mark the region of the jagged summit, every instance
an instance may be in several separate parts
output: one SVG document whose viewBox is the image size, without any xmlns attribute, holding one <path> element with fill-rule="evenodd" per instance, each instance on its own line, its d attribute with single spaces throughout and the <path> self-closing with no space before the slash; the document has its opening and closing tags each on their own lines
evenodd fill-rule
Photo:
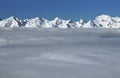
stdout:
<svg viewBox="0 0 120 78">
<path fill-rule="evenodd" d="M 0 21 L 0 27 L 20 27 L 22 23 L 23 22 L 16 17 L 11 16 L 11 17 L 5 19 Z"/>
<path fill-rule="evenodd" d="M 85 21 L 82 19 L 80 19 L 80 21 L 75 22 L 72 20 L 64 20 L 58 17 L 54 18 L 53 20 L 49 20 L 42 18 L 37 17 L 29 19 L 22 20 L 16 17 L 12 16 L 8 18 L 4 19 L 0 19 L 0 27 L 21 27 L 36 28 L 92 28 L 96 27 L 101 28 L 120 28 L 120 17 L 112 17 L 108 15 L 103 14 L 99 16 L 98 16 L 93 20 Z"/>
<path fill-rule="evenodd" d="M 102 14 L 104 15 L 97 16 L 93 21 L 94 24 L 98 27 L 111 28 L 120 28 L 120 18 L 118 17 L 112 17 L 108 15 Z"/>
</svg>

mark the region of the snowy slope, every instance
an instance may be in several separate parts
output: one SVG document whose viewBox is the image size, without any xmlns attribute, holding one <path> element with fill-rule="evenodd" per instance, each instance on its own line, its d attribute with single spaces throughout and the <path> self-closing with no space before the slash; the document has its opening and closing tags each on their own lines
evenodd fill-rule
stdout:
<svg viewBox="0 0 120 78">
<path fill-rule="evenodd" d="M 0 27 L 21 27 L 22 21 L 20 20 L 16 17 L 11 16 L 11 17 L 8 18 L 0 21 Z"/>
<path fill-rule="evenodd" d="M 111 28 L 120 28 L 120 18 L 118 17 L 111 17 L 107 15 L 103 15 L 96 17 L 94 21 L 93 19 L 94 24 L 98 27 Z"/>
<path fill-rule="evenodd" d="M 93 20 L 85 21 L 82 19 L 80 19 L 80 21 L 75 22 L 72 20 L 64 20 L 57 17 L 55 19 L 51 20 L 49 20 L 42 18 L 37 17 L 29 19 L 21 20 L 16 17 L 12 17 L 14 16 L 1 20 L 0 21 L 0 27 L 20 27 L 35 28 L 92 28 L 96 27 L 101 28 L 120 28 L 120 17 L 112 17 L 108 15 L 103 14 L 103 15 L 98 16 Z"/>
</svg>

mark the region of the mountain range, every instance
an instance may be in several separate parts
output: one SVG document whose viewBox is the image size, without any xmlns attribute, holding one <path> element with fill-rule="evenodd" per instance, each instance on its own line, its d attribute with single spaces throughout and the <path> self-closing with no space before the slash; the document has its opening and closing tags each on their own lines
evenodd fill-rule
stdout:
<svg viewBox="0 0 120 78">
<path fill-rule="evenodd" d="M 103 14 L 99 16 L 98 16 L 93 20 L 86 21 L 82 19 L 78 20 L 80 21 L 74 22 L 74 21 L 70 19 L 71 20 L 64 20 L 58 17 L 54 18 L 53 20 L 49 20 L 42 18 L 37 17 L 29 19 L 26 19 L 22 20 L 16 17 L 11 16 L 11 17 L 4 19 L 0 19 L 0 27 L 13 27 L 28 28 L 120 28 L 120 17 L 112 17 L 108 15 Z"/>
</svg>

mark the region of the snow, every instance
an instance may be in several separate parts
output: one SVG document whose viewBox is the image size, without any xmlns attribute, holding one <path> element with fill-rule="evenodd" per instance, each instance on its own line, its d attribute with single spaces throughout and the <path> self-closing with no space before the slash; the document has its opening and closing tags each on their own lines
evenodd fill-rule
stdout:
<svg viewBox="0 0 120 78">
<path fill-rule="evenodd" d="M 95 27 L 100 28 L 120 28 L 120 17 L 112 17 L 108 15 L 103 14 L 99 16 L 98 16 L 93 20 L 85 21 L 82 19 L 80 19 L 80 21 L 75 22 L 72 20 L 71 19 L 67 20 L 62 19 L 58 17 L 54 18 L 53 20 L 49 20 L 42 18 L 37 17 L 29 19 L 21 20 L 16 17 L 11 16 L 11 17 L 4 19 L 0 20 L 0 27 L 13 27 L 13 28 L 15 27 L 20 28 L 18 27 L 29 28 L 97 28 Z"/>
<path fill-rule="evenodd" d="M 36 17 L 32 19 L 27 19 L 23 21 L 26 22 L 25 27 L 30 27 L 28 28 L 34 27 L 35 28 L 40 26 L 41 19 L 40 21 L 39 17 Z"/>
<path fill-rule="evenodd" d="M 1 21 L 0 22 L 0 27 L 20 27 L 20 24 L 21 20 L 20 20 L 16 17 L 11 16 L 11 17 L 8 18 Z"/>
<path fill-rule="evenodd" d="M 115 17 L 111 17 L 108 15 L 103 15 L 105 14 L 102 15 L 95 18 L 94 22 L 96 25 L 97 26 L 107 28 L 120 28 L 120 19 Z"/>
<path fill-rule="evenodd" d="M 7 28 L 4 28 L 0 29 L 0 78 L 119 78 L 120 76 L 119 71 L 120 73 L 120 47 L 119 49 L 120 43 L 120 30 L 118 29 L 98 29 L 100 28 L 86 29 L 54 29 L 24 28 L 15 28 L 11 29 Z"/>
<path fill-rule="evenodd" d="M 82 19 L 79 20 L 81 21 L 76 22 L 76 27 L 78 28 L 82 28 L 85 23 L 86 22 Z"/>
</svg>

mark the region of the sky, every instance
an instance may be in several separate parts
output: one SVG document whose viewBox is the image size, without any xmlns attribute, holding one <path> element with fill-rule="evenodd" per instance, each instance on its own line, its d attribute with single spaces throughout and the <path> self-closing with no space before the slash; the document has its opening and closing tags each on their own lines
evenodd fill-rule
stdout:
<svg viewBox="0 0 120 78">
<path fill-rule="evenodd" d="M 103 14 L 107 14 L 111 16 L 120 16 L 120 0 L 0 0 L 0 18 L 6 18 L 12 16 L 14 16 L 22 19 L 29 18 L 39 17 L 42 18 L 51 19 L 49 20 L 56 18 L 54 17 L 59 17 L 63 19 L 68 19 L 79 20 L 81 18 L 86 20 L 93 19 L 97 16 Z"/>
</svg>

